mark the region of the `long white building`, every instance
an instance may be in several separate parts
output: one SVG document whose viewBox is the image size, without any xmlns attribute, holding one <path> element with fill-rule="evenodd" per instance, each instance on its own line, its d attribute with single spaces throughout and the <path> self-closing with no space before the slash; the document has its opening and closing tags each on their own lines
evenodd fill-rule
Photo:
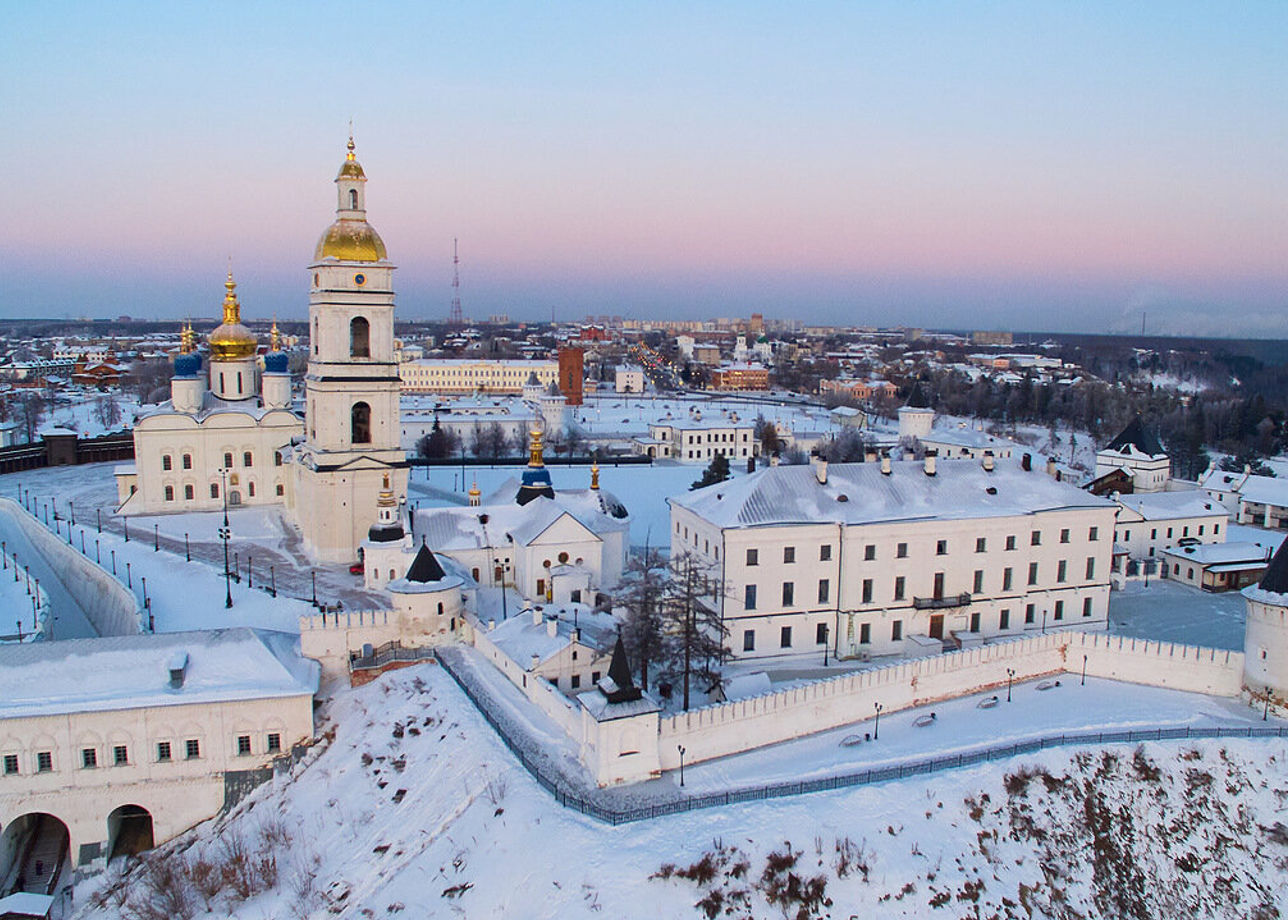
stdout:
<svg viewBox="0 0 1288 920">
<path fill-rule="evenodd" d="M 398 367 L 402 391 L 408 393 L 468 394 L 474 393 L 519 394 L 534 373 L 543 388 L 558 382 L 558 363 L 554 361 L 494 360 L 468 359 L 423 359 L 402 362 Z"/>
<path fill-rule="evenodd" d="M 706 602 L 720 611 L 734 658 L 823 655 L 825 645 L 838 657 L 921 654 L 942 649 L 941 640 L 967 645 L 980 640 L 1072 626 L 1103 626 L 1107 619 L 1115 504 L 1011 461 L 940 463 L 932 456 L 925 461 L 773 467 L 671 499 L 671 553 L 691 553 L 709 568 L 712 590 Z"/>
</svg>

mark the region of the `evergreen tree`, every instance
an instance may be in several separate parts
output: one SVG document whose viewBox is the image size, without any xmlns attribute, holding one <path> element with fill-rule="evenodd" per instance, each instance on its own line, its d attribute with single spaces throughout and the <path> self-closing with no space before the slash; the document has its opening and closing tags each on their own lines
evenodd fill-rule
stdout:
<svg viewBox="0 0 1288 920">
<path fill-rule="evenodd" d="M 631 660 L 639 667 L 640 688 L 648 690 L 651 664 L 667 660 L 669 639 L 664 615 L 667 563 L 658 549 L 646 549 L 644 553 L 632 556 L 627 565 L 618 597 L 625 610 L 621 635 Z"/>
<path fill-rule="evenodd" d="M 723 583 L 714 572 L 713 565 L 687 551 L 671 558 L 662 609 L 662 618 L 665 631 L 668 636 L 669 672 L 682 682 L 682 706 L 687 711 L 690 706 L 691 680 L 696 679 L 708 686 L 719 680 L 720 667 L 727 652 L 723 642 L 728 633 L 721 616 L 719 600 L 723 592 Z"/>
<path fill-rule="evenodd" d="M 691 490 L 695 490 L 706 486 L 725 481 L 730 478 L 730 470 L 727 457 L 722 454 L 716 454 L 700 479 L 691 485 Z"/>
</svg>

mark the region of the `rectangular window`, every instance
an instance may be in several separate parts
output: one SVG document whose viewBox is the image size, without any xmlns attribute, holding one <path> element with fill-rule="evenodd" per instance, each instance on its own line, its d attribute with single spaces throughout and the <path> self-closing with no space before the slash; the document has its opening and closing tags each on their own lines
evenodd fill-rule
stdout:
<svg viewBox="0 0 1288 920">
<path fill-rule="evenodd" d="M 1026 605 L 1025 612 L 1025 624 L 1031 624 L 1035 623 L 1035 605 L 1030 603 Z"/>
<path fill-rule="evenodd" d="M 184 495 L 186 500 L 193 500 L 195 496 L 194 486 L 190 484 L 184 486 Z"/>
<path fill-rule="evenodd" d="M 116 745 L 113 749 L 113 761 L 114 765 L 119 766 L 128 765 L 128 749 L 126 745 Z"/>
<path fill-rule="evenodd" d="M 983 570 L 975 570 L 973 581 L 973 593 L 979 594 L 983 592 L 983 588 L 984 574 Z"/>
<path fill-rule="evenodd" d="M 251 739 L 249 735 L 239 735 L 237 738 L 237 755 L 244 756 L 251 754 Z"/>
<path fill-rule="evenodd" d="M 198 739 L 187 739 L 185 742 L 185 755 L 187 759 L 196 759 L 200 757 L 200 743 Z"/>
<path fill-rule="evenodd" d="M 1083 611 L 1082 613 L 1083 617 L 1092 617 L 1092 605 L 1093 603 L 1092 598 L 1089 597 L 1084 599 L 1083 604 Z"/>
<path fill-rule="evenodd" d="M 162 457 L 162 471 L 168 471 L 172 470 L 172 459 L 170 455 L 167 454 Z"/>
<path fill-rule="evenodd" d="M 210 486 L 210 497 L 213 499 L 219 499 L 219 485 L 216 483 L 212 483 Z"/>
<path fill-rule="evenodd" d="M 970 616 L 970 622 L 969 631 L 972 633 L 976 633 L 980 632 L 981 622 L 981 614 L 978 612 L 972 612 Z"/>
<path fill-rule="evenodd" d="M 1169 527 L 1167 530 L 1166 535 L 1167 533 L 1167 538 L 1172 538 L 1173 534 L 1173 528 Z"/>
<path fill-rule="evenodd" d="M 944 598 L 944 586 L 945 576 L 943 572 L 938 572 L 934 574 L 933 583 L 933 596 L 936 600 Z"/>
<path fill-rule="evenodd" d="M 1058 621 L 1063 619 L 1064 611 L 1064 600 L 1059 600 L 1055 602 L 1054 613 L 1054 619 Z"/>
<path fill-rule="evenodd" d="M 1189 526 L 1187 525 L 1183 527 L 1183 537 L 1188 537 L 1189 535 Z"/>
<path fill-rule="evenodd" d="M 750 652 L 755 650 L 755 634 L 754 630 L 748 629 L 743 631 L 743 650 L 746 652 Z"/>
<path fill-rule="evenodd" d="M 816 626 L 816 644 L 827 644 L 827 623 L 818 623 Z"/>
<path fill-rule="evenodd" d="M 1032 586 L 1038 583 L 1038 562 L 1030 562 L 1028 569 L 1028 585 Z"/>
<path fill-rule="evenodd" d="M 1007 535 L 1005 543 L 1005 550 L 1009 551 L 1013 551 L 1016 549 L 1017 539 L 1015 535 Z"/>
<path fill-rule="evenodd" d="M 1066 544 L 1070 542 L 1070 530 L 1067 528 L 1060 529 L 1059 543 Z"/>
<path fill-rule="evenodd" d="M 794 604 L 794 582 L 784 582 L 782 586 L 782 605 L 786 607 Z"/>
<path fill-rule="evenodd" d="M 820 546 L 819 557 L 819 561 L 829 561 L 832 557 L 832 544 L 824 544 Z"/>
<path fill-rule="evenodd" d="M 157 743 L 157 762 L 169 762 L 172 758 L 171 743 L 167 741 Z"/>
<path fill-rule="evenodd" d="M 757 594 L 756 585 L 745 585 L 744 594 L 744 608 L 747 610 L 753 610 L 756 608 Z"/>
<path fill-rule="evenodd" d="M 936 555 L 946 555 L 948 552 L 948 540 L 938 540 L 936 546 Z"/>
<path fill-rule="evenodd" d="M 860 644 L 870 644 L 870 624 L 866 623 L 862 623 L 860 626 L 860 636 L 859 640 Z"/>
<path fill-rule="evenodd" d="M 42 773 L 51 772 L 53 769 L 52 752 L 48 751 L 42 751 L 37 753 L 37 772 Z"/>
<path fill-rule="evenodd" d="M 783 562 L 786 564 L 795 563 L 795 546 L 789 546 L 783 548 Z"/>
<path fill-rule="evenodd" d="M 818 604 L 829 603 L 830 591 L 830 583 L 828 579 L 820 579 L 818 583 Z"/>
<path fill-rule="evenodd" d="M 907 542 L 901 542 L 897 544 L 896 551 L 896 558 L 906 558 L 908 554 L 907 549 Z"/>
<path fill-rule="evenodd" d="M 253 467 L 253 456 L 251 452 L 243 452 L 243 467 Z"/>
<path fill-rule="evenodd" d="M 1085 578 L 1089 580 L 1093 579 L 1095 574 L 1095 561 L 1094 557 L 1088 557 L 1086 561 Z"/>
<path fill-rule="evenodd" d="M 1008 567 L 1003 570 L 1003 578 L 1002 589 L 1004 592 L 1008 592 L 1012 590 L 1013 582 L 1013 568 Z"/>
<path fill-rule="evenodd" d="M 780 648 L 790 648 L 792 644 L 792 627 L 788 626 L 785 626 L 780 628 Z"/>
<path fill-rule="evenodd" d="M 751 548 L 746 550 L 746 566 L 758 566 L 758 549 Z"/>
<path fill-rule="evenodd" d="M 902 635 L 902 620 L 894 620 L 892 623 L 892 633 L 891 635 L 892 641 L 901 641 Z"/>
<path fill-rule="evenodd" d="M 898 576 L 895 578 L 894 593 L 894 600 L 903 600 L 905 596 L 906 580 L 904 576 Z"/>
<path fill-rule="evenodd" d="M 1041 545 L 1041 532 L 1036 530 L 1031 532 L 1031 546 L 1037 546 Z"/>
<path fill-rule="evenodd" d="M 873 544 L 866 544 L 864 551 L 864 561 L 874 561 L 876 558 L 876 546 Z"/>
<path fill-rule="evenodd" d="M 975 544 L 975 553 L 982 553 L 986 552 L 986 546 L 987 542 L 985 537 L 977 537 Z"/>
<path fill-rule="evenodd" d="M 1123 541 L 1126 542 L 1130 541 L 1131 537 L 1130 534 L 1130 530 L 1124 530 Z"/>
<path fill-rule="evenodd" d="M 999 630 L 1005 631 L 1005 630 L 1009 629 L 1009 617 L 1010 613 L 1009 609 L 1002 609 L 999 614 Z"/>
<path fill-rule="evenodd" d="M 1157 528 L 1151 528 L 1151 535 L 1150 539 L 1152 540 L 1157 539 Z"/>
<path fill-rule="evenodd" d="M 1093 526 L 1089 528 L 1088 539 L 1092 542 L 1098 541 L 1098 527 Z"/>
<path fill-rule="evenodd" d="M 1057 566 L 1057 575 L 1056 579 L 1057 583 L 1064 583 L 1067 579 L 1067 560 L 1059 560 Z"/>
<path fill-rule="evenodd" d="M 224 458 L 224 468 L 231 470 L 233 466 L 233 454 L 230 452 L 225 452 L 223 456 Z"/>
<path fill-rule="evenodd" d="M 174 488 L 170 485 L 166 485 L 164 488 L 164 501 L 174 501 Z"/>
<path fill-rule="evenodd" d="M 580 675 L 575 674 L 571 676 L 571 689 L 578 689 L 580 686 L 580 682 L 581 680 Z"/>
<path fill-rule="evenodd" d="M 192 469 L 192 459 L 191 455 L 185 453 L 182 457 L 182 467 L 184 470 L 188 470 Z"/>
<path fill-rule="evenodd" d="M 19 762 L 18 755 L 14 754 L 5 754 L 3 760 L 3 771 L 5 775 L 13 775 L 19 773 Z"/>
<path fill-rule="evenodd" d="M 873 579 L 868 578 L 862 580 L 862 603 L 871 603 L 873 598 Z"/>
<path fill-rule="evenodd" d="M 1220 532 L 1220 524 L 1213 524 L 1213 534 L 1217 536 Z"/>
<path fill-rule="evenodd" d="M 82 751 L 82 766 L 87 769 L 91 769 L 96 767 L 98 763 L 97 756 L 97 752 L 95 748 L 84 748 Z"/>
</svg>

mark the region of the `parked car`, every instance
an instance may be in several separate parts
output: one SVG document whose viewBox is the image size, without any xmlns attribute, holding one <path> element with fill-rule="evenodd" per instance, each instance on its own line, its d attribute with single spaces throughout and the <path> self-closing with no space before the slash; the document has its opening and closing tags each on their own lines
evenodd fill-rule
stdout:
<svg viewBox="0 0 1288 920">
<path fill-rule="evenodd" d="M 349 570 L 350 574 L 359 575 L 363 575 L 365 570 L 364 562 L 360 560 L 350 565 Z"/>
</svg>

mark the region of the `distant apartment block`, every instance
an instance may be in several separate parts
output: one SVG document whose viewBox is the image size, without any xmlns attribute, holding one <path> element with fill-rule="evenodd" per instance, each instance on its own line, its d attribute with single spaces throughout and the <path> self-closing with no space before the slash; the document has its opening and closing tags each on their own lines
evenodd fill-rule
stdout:
<svg viewBox="0 0 1288 920">
<path fill-rule="evenodd" d="M 763 367 L 743 364 L 729 364 L 714 369 L 711 374 L 710 385 L 712 389 L 728 391 L 764 391 L 769 389 L 769 370 Z"/>
</svg>

